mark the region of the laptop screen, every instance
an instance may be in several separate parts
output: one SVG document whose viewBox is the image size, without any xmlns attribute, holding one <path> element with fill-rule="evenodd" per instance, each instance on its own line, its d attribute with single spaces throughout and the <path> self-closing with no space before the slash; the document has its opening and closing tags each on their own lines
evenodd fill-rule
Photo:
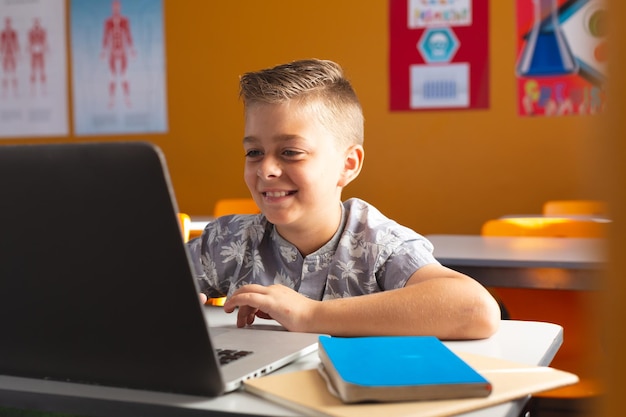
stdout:
<svg viewBox="0 0 626 417">
<path fill-rule="evenodd" d="M 181 236 L 176 215 L 177 210 L 163 156 L 154 145 L 136 142 L 108 142 L 102 143 L 0 146 L 0 333 L 0 374 L 206 395 L 218 395 L 223 389 L 200 304 L 187 252 Z"/>
</svg>

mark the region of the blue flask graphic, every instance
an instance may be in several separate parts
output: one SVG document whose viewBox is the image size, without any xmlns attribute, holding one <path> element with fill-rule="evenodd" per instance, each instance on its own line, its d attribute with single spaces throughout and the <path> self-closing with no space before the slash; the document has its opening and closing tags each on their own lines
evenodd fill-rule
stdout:
<svg viewBox="0 0 626 417">
<path fill-rule="evenodd" d="M 573 55 L 559 24 L 556 0 L 533 0 L 534 6 L 534 24 L 518 62 L 517 67 L 517 75 L 522 76 L 554 76 L 570 74 L 577 72 L 579 67 Z"/>
</svg>

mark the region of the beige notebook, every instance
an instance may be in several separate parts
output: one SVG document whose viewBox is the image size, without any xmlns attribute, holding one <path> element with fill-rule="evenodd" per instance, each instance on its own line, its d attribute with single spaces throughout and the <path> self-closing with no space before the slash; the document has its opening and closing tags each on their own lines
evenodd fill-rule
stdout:
<svg viewBox="0 0 626 417">
<path fill-rule="evenodd" d="M 576 383 L 578 379 L 577 375 L 547 367 L 532 366 L 479 355 L 455 352 L 493 384 L 493 391 L 489 397 L 452 400 L 357 404 L 345 404 L 330 393 L 324 380 L 316 369 L 268 376 L 245 382 L 244 387 L 247 391 L 295 410 L 309 416 L 340 417 L 361 417 L 365 415 L 376 415 L 394 417 L 418 416 L 423 417 L 439 417 L 453 415 L 502 403 L 534 393 Z"/>
</svg>

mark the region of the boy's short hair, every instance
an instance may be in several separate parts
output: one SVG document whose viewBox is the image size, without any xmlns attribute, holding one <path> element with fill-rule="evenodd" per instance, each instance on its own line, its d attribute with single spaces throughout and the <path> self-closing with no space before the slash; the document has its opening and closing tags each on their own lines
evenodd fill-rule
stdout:
<svg viewBox="0 0 626 417">
<path fill-rule="evenodd" d="M 361 105 L 350 83 L 345 77 L 342 68 L 334 62 L 328 60 L 308 59 L 295 61 L 259 71 L 246 73 L 240 77 L 240 96 L 246 109 L 258 104 L 278 104 L 293 101 L 311 108 L 318 116 L 322 125 L 337 137 L 341 144 L 348 146 L 355 144 L 363 145 L 364 135 L 364 120 Z"/>
</svg>

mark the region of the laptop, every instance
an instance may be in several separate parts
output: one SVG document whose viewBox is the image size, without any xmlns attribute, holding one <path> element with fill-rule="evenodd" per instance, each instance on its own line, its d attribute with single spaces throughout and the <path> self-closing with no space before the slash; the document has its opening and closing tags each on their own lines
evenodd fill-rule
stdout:
<svg viewBox="0 0 626 417">
<path fill-rule="evenodd" d="M 163 154 L 155 145 L 142 142 L 89 143 L 0 146 L 0 375 L 213 397 L 238 388 L 246 379 L 268 373 L 317 349 L 318 335 L 288 332 L 277 325 L 274 330 L 228 326 L 209 328 L 205 309 L 199 302 L 196 280 L 176 215 L 178 211 Z M 252 352 L 225 365 L 219 365 L 218 349 Z"/>
</svg>

